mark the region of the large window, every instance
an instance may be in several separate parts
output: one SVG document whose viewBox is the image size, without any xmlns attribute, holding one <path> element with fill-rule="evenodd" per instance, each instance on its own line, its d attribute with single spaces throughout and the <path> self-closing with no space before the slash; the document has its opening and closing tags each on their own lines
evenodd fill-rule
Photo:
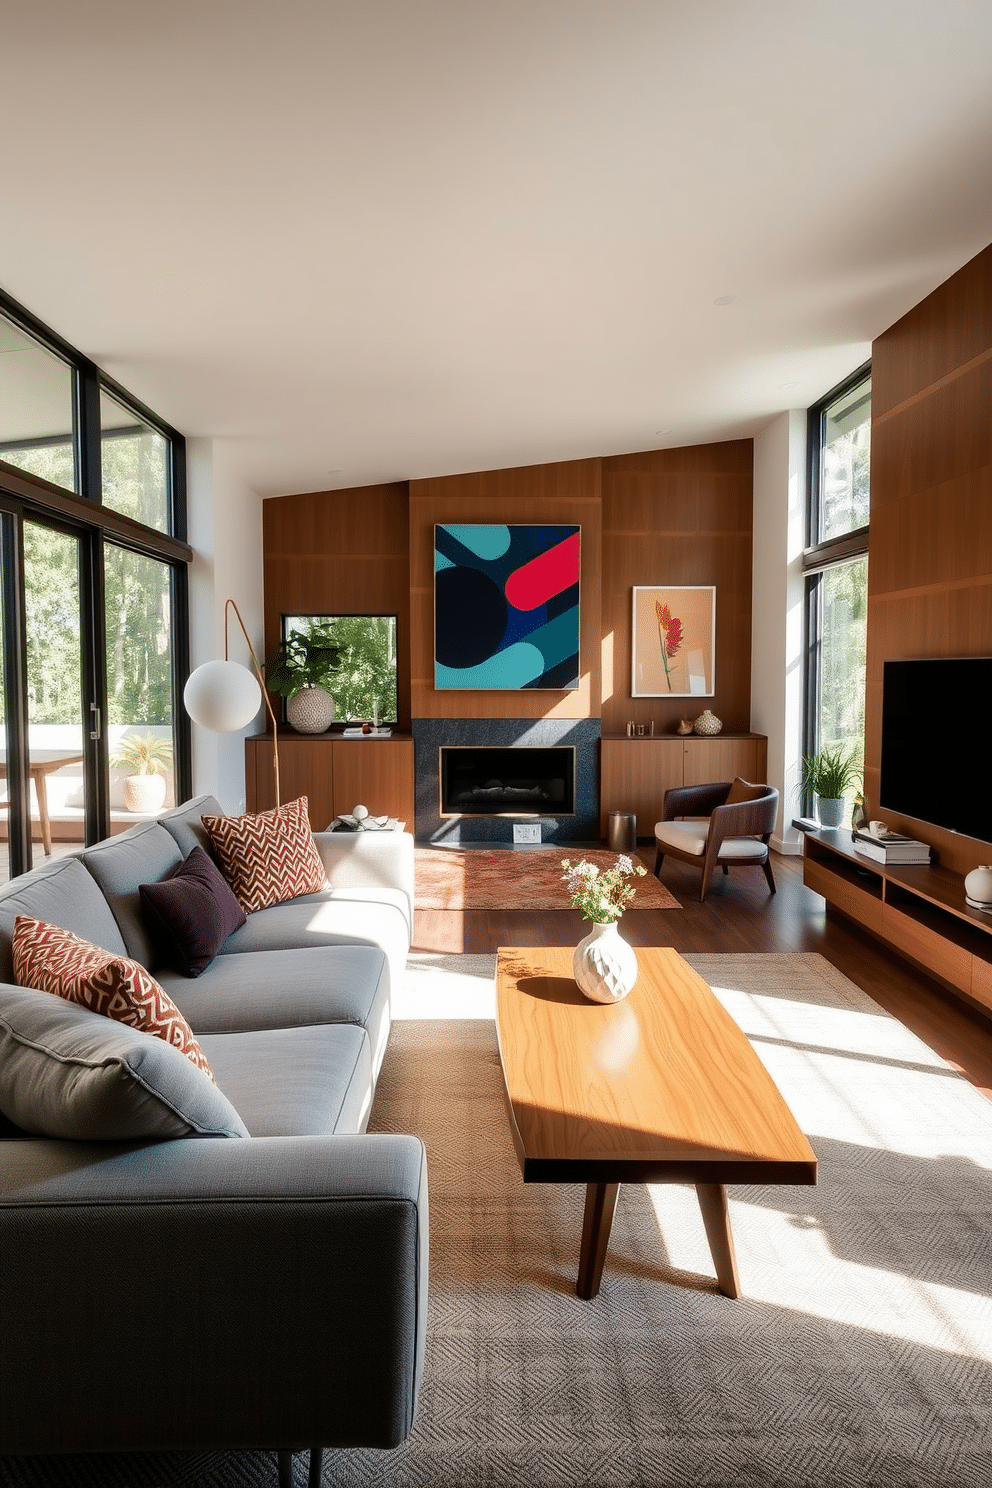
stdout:
<svg viewBox="0 0 992 1488">
<path fill-rule="evenodd" d="M 806 704 L 804 754 L 838 749 L 855 757 L 859 772 L 863 769 L 870 469 L 871 368 L 862 368 L 810 410 L 810 495 L 807 545 L 804 556 L 806 579 Z M 853 791 L 848 798 L 848 822 L 853 804 Z M 805 801 L 802 808 L 809 814 L 813 802 Z"/>
<path fill-rule="evenodd" d="M 0 833 L 7 851 L 0 854 L 0 876 L 15 875 L 39 861 L 117 831 L 189 794 L 189 728 L 184 712 L 176 704 L 188 668 L 186 547 L 183 439 L 21 308 L 0 296 L 0 588 L 2 596 L 0 731 Z M 152 761 L 166 783 L 165 799 L 150 807 L 147 794 L 125 786 L 126 777 Z"/>
</svg>

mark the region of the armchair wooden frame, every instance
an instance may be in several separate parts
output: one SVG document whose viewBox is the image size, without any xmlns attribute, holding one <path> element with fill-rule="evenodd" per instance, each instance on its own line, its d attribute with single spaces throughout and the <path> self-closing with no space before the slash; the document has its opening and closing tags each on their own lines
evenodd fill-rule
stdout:
<svg viewBox="0 0 992 1488">
<path fill-rule="evenodd" d="M 657 878 L 665 855 L 702 867 L 699 900 L 705 900 L 715 868 L 719 865 L 726 875 L 731 866 L 761 866 L 771 893 L 777 892 L 770 861 L 769 842 L 777 816 L 779 791 L 771 786 L 761 787 L 765 793 L 753 799 L 726 804 L 732 787 L 731 782 L 669 788 L 665 794 L 661 824 L 684 818 L 709 818 L 708 823 L 698 822 L 700 836 L 706 836 L 702 853 L 660 838 L 656 830 L 656 854 L 654 873 Z"/>
</svg>

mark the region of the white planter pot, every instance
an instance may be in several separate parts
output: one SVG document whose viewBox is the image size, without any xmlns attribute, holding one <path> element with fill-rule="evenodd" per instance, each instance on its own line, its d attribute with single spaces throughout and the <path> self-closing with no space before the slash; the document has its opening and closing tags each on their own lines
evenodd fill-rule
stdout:
<svg viewBox="0 0 992 1488">
<path fill-rule="evenodd" d="M 139 774 L 125 777 L 123 784 L 124 803 L 127 810 L 134 813 L 149 814 L 160 811 L 164 805 L 166 794 L 166 777 L 161 774 Z"/>
<path fill-rule="evenodd" d="M 292 728 L 300 733 L 313 734 L 322 733 L 328 729 L 335 717 L 335 706 L 333 696 L 320 686 L 303 688 L 292 694 L 287 701 L 286 707 L 287 719 Z"/>
<path fill-rule="evenodd" d="M 619 936 L 617 924 L 594 922 L 591 930 L 576 947 L 573 953 L 573 974 L 580 991 L 593 1002 L 612 1003 L 619 1001 L 629 993 L 637 979 L 638 969 L 635 951 Z"/>
<path fill-rule="evenodd" d="M 830 798 L 814 795 L 815 803 L 818 819 L 823 828 L 836 828 L 840 826 L 843 820 L 846 801 L 844 797 Z"/>
</svg>

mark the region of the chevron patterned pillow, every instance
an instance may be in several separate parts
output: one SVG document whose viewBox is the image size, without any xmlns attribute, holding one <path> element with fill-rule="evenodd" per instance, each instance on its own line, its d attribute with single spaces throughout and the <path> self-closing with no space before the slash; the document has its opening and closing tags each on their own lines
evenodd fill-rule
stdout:
<svg viewBox="0 0 992 1488">
<path fill-rule="evenodd" d="M 59 996 L 143 1032 L 157 1036 L 181 1052 L 213 1080 L 212 1070 L 186 1019 L 152 975 L 136 961 L 92 945 L 71 932 L 24 915 L 15 916 L 12 946 L 15 979 L 19 985 Z"/>
<path fill-rule="evenodd" d="M 302 796 L 281 807 L 254 815 L 235 817 L 202 816 L 202 821 L 224 874 L 246 914 L 305 894 L 318 892 L 327 886 L 326 873 L 312 834 L 308 813 L 308 797 Z"/>
</svg>

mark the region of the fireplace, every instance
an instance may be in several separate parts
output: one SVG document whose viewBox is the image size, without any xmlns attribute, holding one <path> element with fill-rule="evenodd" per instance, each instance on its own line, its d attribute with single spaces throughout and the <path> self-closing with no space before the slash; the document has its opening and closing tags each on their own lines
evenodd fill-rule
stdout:
<svg viewBox="0 0 992 1488">
<path fill-rule="evenodd" d="M 575 748 L 571 746 L 530 746 L 442 745 L 439 749 L 439 814 L 442 818 L 456 816 L 547 816 L 562 817 L 575 815 Z"/>
</svg>

